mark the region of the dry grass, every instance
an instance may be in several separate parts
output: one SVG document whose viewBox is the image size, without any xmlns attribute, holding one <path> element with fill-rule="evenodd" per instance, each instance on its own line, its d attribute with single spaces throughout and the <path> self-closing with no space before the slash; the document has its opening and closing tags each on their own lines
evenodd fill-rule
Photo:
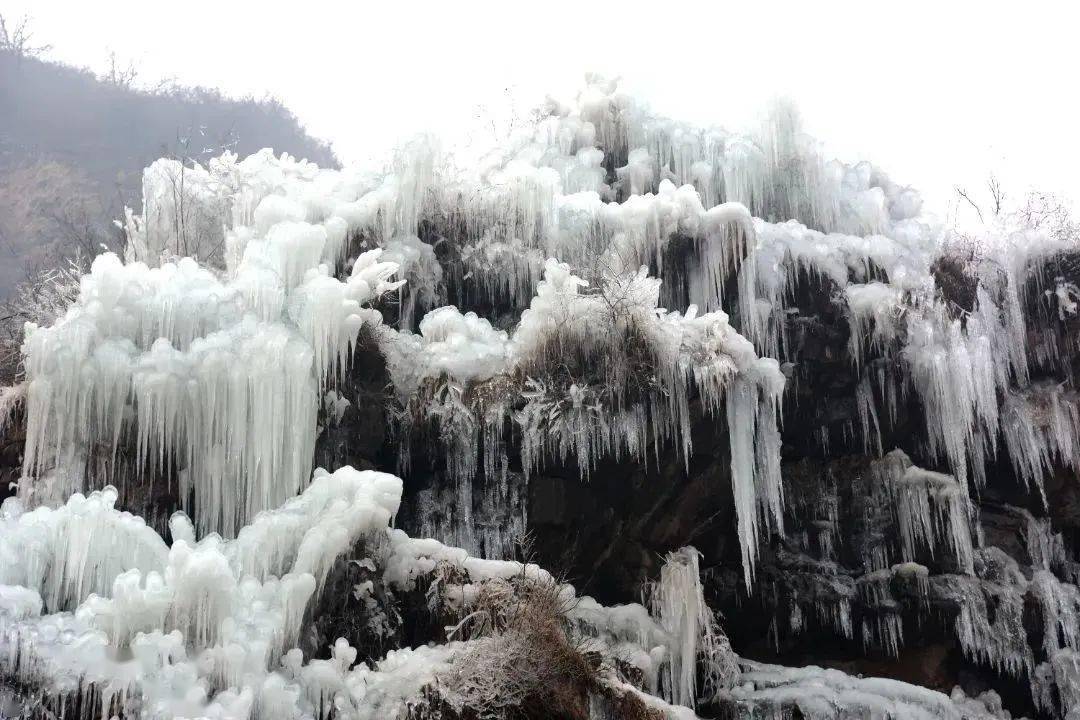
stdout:
<svg viewBox="0 0 1080 720">
<path fill-rule="evenodd" d="M 484 620 L 476 625 L 481 635 L 442 682 L 478 719 L 559 717 L 588 718 L 587 690 L 595 684 L 598 659 L 587 654 L 584 647 L 570 636 L 566 614 L 570 608 L 555 582 L 520 578 L 511 583 L 491 582 L 485 584 L 471 615 Z"/>
<path fill-rule="evenodd" d="M 409 720 L 456 717 L 471 720 L 536 720 L 553 717 L 586 720 L 589 716 L 589 695 L 599 684 L 600 657 L 572 635 L 566 613 L 572 608 L 555 580 L 532 578 L 524 574 L 512 579 L 484 581 L 476 598 L 467 608 L 446 612 L 446 605 L 429 596 L 432 610 L 457 623 L 447 628 L 449 638 L 470 640 L 468 647 L 456 658 L 453 668 L 439 677 L 436 684 L 427 690 L 422 701 L 410 709 Z M 447 576 L 449 589 L 437 591 L 453 595 L 453 580 L 463 579 Z"/>
</svg>

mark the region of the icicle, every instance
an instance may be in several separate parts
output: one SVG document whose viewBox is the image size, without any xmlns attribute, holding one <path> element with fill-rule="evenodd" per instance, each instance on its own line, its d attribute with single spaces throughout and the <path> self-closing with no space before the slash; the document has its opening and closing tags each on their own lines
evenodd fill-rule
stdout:
<svg viewBox="0 0 1080 720">
<path fill-rule="evenodd" d="M 642 195 L 651 190 L 654 179 L 652 164 L 648 150 L 644 148 L 639 148 L 630 151 L 627 166 L 616 169 L 620 180 L 628 185 L 628 195 Z"/>
<path fill-rule="evenodd" d="M 870 384 L 870 376 L 865 374 L 856 387 L 856 404 L 859 417 L 865 453 L 875 452 L 879 457 L 883 454 L 881 431 L 873 390 Z M 871 433 L 871 423 L 874 429 Z"/>
<path fill-rule="evenodd" d="M 859 577 L 857 582 L 860 598 L 866 609 L 861 626 L 861 633 L 864 650 L 874 647 L 879 648 L 896 658 L 904 642 L 902 617 L 899 613 L 900 607 L 893 597 L 890 586 L 894 572 L 890 570 L 878 570 Z"/>
<path fill-rule="evenodd" d="M 329 277 L 326 269 L 306 269 L 306 262 L 318 262 L 319 231 L 277 223 L 262 250 L 248 246 L 245 263 L 228 285 L 189 259 L 152 269 L 138 263 L 124 265 L 111 253 L 96 258 L 73 307 L 51 328 L 29 327 L 24 350 L 27 373 L 27 439 L 23 474 L 35 478 L 74 462 L 73 455 L 104 447 L 112 461 L 105 470 L 110 481 L 125 430 L 133 424 L 138 478 L 177 473 L 181 500 L 202 532 L 214 530 L 230 535 L 247 519 L 295 494 L 305 483 L 310 471 L 319 389 L 339 378 L 363 322 L 380 323 L 377 312 L 360 307 L 399 285 L 388 280 L 398 266 L 377 262 L 378 250 L 360 255 L 345 283 Z M 19 491 L 24 498 L 54 502 L 83 487 L 83 477 L 67 485 L 23 482 Z M 305 276 L 287 303 L 295 328 L 281 317 L 281 277 L 289 287 Z M 278 276 L 269 280 L 261 273 L 273 266 Z"/>
<path fill-rule="evenodd" d="M 444 293 L 442 287 L 443 271 L 437 260 L 432 246 L 423 242 L 415 236 L 407 236 L 390 240 L 382 245 L 382 261 L 395 264 L 403 281 L 401 292 L 403 299 L 400 305 L 398 327 L 404 329 L 412 329 L 418 309 L 430 309 L 441 303 Z"/>
<path fill-rule="evenodd" d="M 1016 563 L 997 548 L 986 548 L 976 551 L 975 568 L 978 577 L 951 575 L 934 576 L 930 579 L 932 596 L 938 601 L 948 600 L 956 611 L 954 626 L 957 638 L 966 656 L 977 662 L 988 665 L 1003 673 L 1019 678 L 1030 676 L 1034 669 L 1034 660 L 1024 627 L 1024 598 L 1028 583 Z M 994 610 L 990 612 L 990 602 Z"/>
<path fill-rule="evenodd" d="M 5 501 L 0 520 L 0 585 L 21 585 L 39 593 L 48 612 L 70 610 L 91 593 L 107 595 L 116 577 L 128 570 L 162 571 L 168 549 L 158 536 L 142 519 L 113 509 L 117 499 L 117 489 L 108 487 L 87 496 L 75 494 L 61 507 L 54 510 L 44 506 L 25 513 L 17 500 Z"/>
<path fill-rule="evenodd" d="M 996 346 L 1004 340 L 999 332 L 973 317 L 962 327 L 958 320 L 950 320 L 942 306 L 937 306 L 924 314 L 909 314 L 908 331 L 909 340 L 904 352 L 912 381 L 923 402 L 931 453 L 937 456 L 943 451 L 960 485 L 967 488 L 968 466 L 984 458 L 982 446 L 985 438 L 995 440 L 999 424 L 997 392 L 1008 382 L 1007 357 Z"/>
<path fill-rule="evenodd" d="M 973 545 L 970 528 L 970 502 L 964 490 L 953 477 L 924 470 L 912 465 L 908 457 L 901 450 L 894 450 L 875 464 L 875 471 L 895 500 L 895 511 L 900 533 L 902 556 L 907 563 L 916 560 L 920 551 L 925 548 L 932 558 L 939 544 L 946 543 L 962 572 L 973 573 Z"/>
<path fill-rule="evenodd" d="M 1044 496 L 1044 478 L 1056 462 L 1076 470 L 1080 469 L 1080 403 L 1075 392 L 1066 392 L 1062 387 L 1052 384 L 1033 384 L 1023 391 L 1008 392 L 1002 410 L 1002 432 L 1015 470 L 1028 486 L 1034 485 Z"/>
<path fill-rule="evenodd" d="M 380 343 L 401 402 L 414 408 L 405 419 L 410 423 L 415 412 L 436 425 L 447 455 L 449 475 L 464 494 L 477 471 L 478 444 L 488 445 L 506 424 L 498 413 L 508 413 L 515 393 L 526 402 L 513 416 L 521 432 L 521 452 L 526 474 L 551 460 L 575 462 L 586 479 L 601 457 L 630 457 L 639 462 L 658 457 L 663 445 L 672 441 L 685 463 L 690 457 L 690 396 L 694 389 L 709 413 L 717 413 L 724 399 L 731 429 L 733 484 L 737 494 L 747 582 L 752 582 L 752 557 L 756 552 L 759 503 L 771 528 L 782 532 L 782 498 L 779 461 L 778 407 L 785 380 L 775 360 L 758 358 L 750 343 L 733 331 L 722 311 L 699 315 L 693 305 L 684 313 L 659 311 L 660 283 L 641 269 L 633 273 L 602 278 L 599 292 L 584 292 L 587 283 L 564 264 L 549 259 L 535 297 L 511 338 L 471 313 L 463 315 L 452 306 L 428 313 L 420 324 L 420 336 L 384 330 Z M 655 367 L 660 390 L 630 404 L 624 399 L 638 394 L 633 367 L 644 361 Z M 572 367 L 576 362 L 587 368 L 589 383 L 577 382 L 551 370 Z M 455 514 L 467 519 L 470 504 L 462 493 Z M 454 535 L 473 549 L 472 540 Z"/>
<path fill-rule="evenodd" d="M 666 666 L 663 685 L 665 697 L 674 704 L 695 707 L 699 697 L 697 682 L 699 658 L 702 664 L 705 681 L 704 691 L 714 693 L 730 685 L 735 675 L 735 659 L 728 643 L 705 600 L 700 579 L 699 561 L 700 553 L 693 548 L 688 547 L 668 554 L 662 567 L 659 580 L 651 586 L 649 594 L 650 612 L 669 635 L 670 653 Z"/>
<path fill-rule="evenodd" d="M 901 289 L 878 282 L 873 282 L 865 285 L 852 285 L 845 288 L 844 292 L 849 310 L 850 333 L 849 346 L 852 359 L 857 368 L 865 361 L 867 351 L 883 352 L 902 335 L 903 325 L 900 321 L 902 316 Z"/>
<path fill-rule="evenodd" d="M 231 690 L 207 698 L 205 687 L 235 687 L 241 696 L 258 691 L 297 640 L 308 604 L 339 557 L 363 536 L 382 536 L 400 502 L 401 480 L 388 475 L 344 468 L 331 475 L 320 471 L 307 491 L 277 509 L 261 515 L 232 542 L 213 534 L 196 543 L 190 521 L 180 514 L 170 521 L 174 542 L 170 549 L 142 520 L 112 509 L 117 493 L 110 488 L 86 497 L 74 495 L 64 507 L 23 512 L 17 500 L 6 501 L 0 518 L 0 671 L 63 697 L 86 682 L 108 695 L 140 694 L 155 714 L 194 716 L 249 717 L 250 701 L 233 708 Z"/>
</svg>

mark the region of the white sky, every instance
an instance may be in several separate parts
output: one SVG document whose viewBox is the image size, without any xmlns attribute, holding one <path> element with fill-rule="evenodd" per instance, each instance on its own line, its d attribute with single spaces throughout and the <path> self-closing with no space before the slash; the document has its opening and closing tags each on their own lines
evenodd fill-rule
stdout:
<svg viewBox="0 0 1080 720">
<path fill-rule="evenodd" d="M 551 1 L 475 3 L 349 2 L 117 1 L 3 0 L 5 16 L 30 15 L 39 40 L 55 46 L 49 57 L 101 71 L 109 50 L 137 62 L 144 84 L 172 75 L 181 83 L 216 86 L 231 94 L 278 95 L 313 133 L 331 140 L 342 159 L 355 162 L 382 153 L 399 138 L 425 129 L 456 138 L 490 120 L 480 108 L 500 108 L 508 97 L 527 107 L 547 93 L 570 95 L 587 69 L 622 76 L 666 115 L 738 129 L 750 124 L 772 96 L 785 95 L 797 100 L 809 130 L 842 160 L 870 159 L 896 179 L 919 187 L 938 214 L 947 215 L 956 183 L 981 192 L 987 176 L 994 172 L 1015 197 L 1032 185 L 1079 200 L 1080 104 L 1076 87 L 1080 63 L 1079 12 L 1072 3 L 913 1 L 838 3 L 814 2 L 686 2 L 655 0 L 649 4 Z"/>
</svg>

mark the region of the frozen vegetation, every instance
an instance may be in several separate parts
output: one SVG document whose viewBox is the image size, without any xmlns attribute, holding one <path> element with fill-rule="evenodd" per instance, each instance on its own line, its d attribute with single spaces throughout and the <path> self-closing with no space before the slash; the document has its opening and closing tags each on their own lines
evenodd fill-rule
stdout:
<svg viewBox="0 0 1080 720">
<path fill-rule="evenodd" d="M 1080 463 L 1080 404 L 1069 371 L 1080 294 L 1071 279 L 1046 270 L 1048 261 L 1079 250 L 1070 239 L 997 223 L 982 230 L 980 250 L 961 263 L 974 288 L 962 307 L 937 270 L 954 251 L 951 233 L 924 209 L 918 193 L 869 164 L 826 161 L 785 105 L 755 134 L 694 127 L 655 114 L 612 82 L 592 77 L 573 105 L 553 102 L 477 166 L 461 167 L 430 138 L 406 145 L 386 168 L 330 170 L 266 150 L 244 159 L 226 154 L 200 167 L 159 159 L 143 175 L 144 212 L 126 214 L 126 257 L 102 253 L 79 283 L 77 298 L 52 325 L 25 327 L 23 384 L 0 390 L 0 432 L 12 421 L 26 425 L 21 478 L 0 510 L 0 678 L 45 712 L 67 717 L 332 718 L 543 717 L 543 708 L 564 717 L 919 718 L 1010 718 L 993 689 L 973 696 L 815 667 L 789 668 L 738 658 L 726 634 L 703 583 L 708 555 L 673 545 L 640 604 L 602 605 L 535 564 L 510 559 L 513 541 L 529 524 L 523 505 L 531 479 L 556 468 L 584 483 L 615 462 L 691 473 L 696 422 L 721 429 L 733 510 L 741 589 L 784 598 L 774 640 L 816 626 L 887 656 L 899 656 L 912 629 L 906 606 L 937 617 L 968 661 L 1026 686 L 1037 712 L 1074 719 L 1080 703 L 1080 591 L 1070 544 L 1044 517 L 1016 508 L 1031 563 L 1028 569 L 984 540 L 976 501 L 1003 460 L 1045 506 L 1048 482 L 1076 484 Z M 837 486 L 808 503 L 782 470 L 785 395 L 798 379 L 799 292 L 809 286 L 844 319 L 858 422 L 847 429 L 872 462 L 864 474 L 836 480 L 863 493 L 866 530 L 856 579 L 840 571 Z M 316 445 L 363 401 L 343 395 L 361 351 L 381 358 L 389 385 L 383 396 L 394 453 L 384 471 L 315 467 Z M 439 488 L 415 537 L 395 526 L 417 457 L 439 461 Z M 334 593 L 348 594 L 363 648 L 342 638 L 319 648 L 311 640 Z M 905 452 L 885 441 L 913 402 L 919 441 Z M 138 516 L 150 497 L 175 499 L 166 519 Z M 759 577 L 764 546 L 788 573 Z M 810 428 L 827 455 L 829 430 Z M 1029 639 L 1024 607 L 1042 627 Z M 1042 312 L 1025 311 L 1031 294 Z"/>
</svg>

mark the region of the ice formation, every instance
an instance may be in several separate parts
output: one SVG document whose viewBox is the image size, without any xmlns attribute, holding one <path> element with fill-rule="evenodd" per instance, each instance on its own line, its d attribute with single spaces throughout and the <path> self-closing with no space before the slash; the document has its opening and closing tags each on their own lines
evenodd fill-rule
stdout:
<svg viewBox="0 0 1080 720">
<path fill-rule="evenodd" d="M 602 276 L 595 290 L 567 264 L 549 258 L 535 297 L 510 337 L 471 313 L 463 314 L 451 305 L 431 312 L 420 322 L 419 335 L 384 330 L 382 343 L 394 385 L 406 406 L 410 423 L 433 422 L 447 447 L 449 473 L 459 485 L 468 486 L 477 472 L 477 446 L 481 446 L 487 480 L 496 479 L 504 432 L 511 418 L 520 430 L 522 460 L 526 474 L 552 461 L 574 463 L 585 478 L 602 458 L 631 458 L 642 463 L 658 458 L 663 447 L 672 441 L 686 462 L 691 454 L 689 405 L 692 394 L 702 397 L 708 413 L 719 413 L 722 401 L 731 432 L 733 486 L 736 494 L 746 578 L 750 582 L 758 536 L 759 503 L 774 525 L 780 522 L 778 406 L 785 380 L 774 360 L 759 357 L 719 310 L 699 315 L 692 304 L 684 314 L 659 308 L 660 281 L 644 271 Z M 467 508 L 472 501 L 462 495 L 461 502 Z"/>
<path fill-rule="evenodd" d="M 171 547 L 140 519 L 113 509 L 118 494 L 110 488 L 86 497 L 75 495 L 61 508 L 26 511 L 18 499 L 6 500 L 0 516 L 3 591 L 0 595 L 0 645 L 3 673 L 24 683 L 36 683 L 59 695 L 95 689 L 91 699 L 103 713 L 138 712 L 147 717 L 327 717 L 372 718 L 395 717 L 466 650 L 468 642 L 393 651 L 373 666 L 356 662 L 357 651 L 341 639 L 333 646 L 331 659 L 306 662 L 295 645 L 302 621 L 336 560 L 365 538 L 375 549 L 381 581 L 399 593 L 419 591 L 465 616 L 494 584 L 529 578 L 554 584 L 552 577 L 535 565 L 476 558 L 432 539 L 414 539 L 388 526 L 400 503 L 402 484 L 395 476 L 345 467 L 331 474 L 319 469 L 308 489 L 278 508 L 260 514 L 231 541 L 212 534 L 196 543 L 190 521 L 182 513 L 171 519 Z M 703 602 L 694 556 L 685 551 L 671 565 L 678 578 L 661 579 L 661 622 L 654 621 L 642 606 L 602 607 L 587 597 L 577 598 L 571 586 L 558 586 L 575 630 L 654 676 L 671 656 L 680 658 L 680 674 L 691 678 L 698 655 L 716 646 L 716 628 Z M 689 601 L 689 611 L 710 619 L 705 627 L 694 617 L 675 631 L 667 626 Z"/>
<path fill-rule="evenodd" d="M 329 170 L 266 150 L 242 160 L 229 153 L 202 166 L 159 159 L 144 173 L 142 214 L 127 213 L 128 252 L 95 258 L 70 309 L 50 327 L 27 326 L 22 351 L 26 382 L 0 391 L 0 435 L 15 414 L 25 413 L 26 441 L 18 493 L 0 509 L 0 668 L 7 679 L 94 707 L 94 714 L 132 713 L 148 717 L 379 718 L 401 716 L 426 702 L 464 698 L 443 682 L 494 647 L 491 599 L 513 597 L 530 581 L 558 588 L 568 633 L 601 656 L 590 706 L 595 718 L 614 716 L 618 697 L 682 719 L 699 703 L 721 704 L 733 716 L 1002 718 L 1000 698 L 942 694 L 891 681 L 744 662 L 741 672 L 706 598 L 698 552 L 688 547 L 668 555 L 643 605 L 604 607 L 532 564 L 505 560 L 528 523 L 529 480 L 551 470 L 589 480 L 614 464 L 673 465 L 689 476 L 696 428 L 722 428 L 743 586 L 775 600 L 770 641 L 816 628 L 895 658 L 912 638 L 905 612 L 939 613 L 967 660 L 1029 685 L 1037 708 L 1063 716 L 1080 702 L 1079 572 L 1066 537 L 1026 509 L 1015 509 L 1031 572 L 983 540 L 975 502 L 1004 460 L 1044 506 L 1061 469 L 1080 473 L 1080 406 L 1070 363 L 1080 291 L 1067 272 L 1047 271 L 1076 243 L 998 222 L 948 284 L 949 235 L 914 192 L 867 163 L 826 162 L 790 107 L 779 104 L 759 130 L 743 135 L 660 117 L 613 82 L 593 77 L 574 104 L 548 103 L 540 117 L 472 167 L 460 167 L 429 137 L 405 145 L 381 171 Z M 822 319 L 803 314 L 796 299 L 809 294 L 817 310 L 841 318 L 855 410 L 841 440 L 860 439 L 868 468 L 808 489 L 781 475 L 783 411 L 806 378 L 798 357 L 807 329 Z M 305 635 L 344 565 L 366 574 L 348 590 L 387 639 L 404 598 L 451 625 L 438 644 L 391 648 L 366 660 L 343 638 L 316 659 Z M 377 388 L 404 480 L 375 471 L 312 471 L 318 438 L 368 407 L 356 390 L 352 360 L 361 346 L 384 362 L 389 388 Z M 425 539 L 392 527 L 410 479 L 431 475 L 412 511 Z M 908 413 L 917 421 L 909 455 L 886 441 Z M 151 505 L 148 496 L 176 515 L 142 520 L 117 508 Z M 1031 647 L 1024 620 L 1030 610 L 1042 624 L 1042 647 Z M 858 524 L 859 548 L 841 547 L 847 522 Z M 821 454 L 829 455 L 830 427 L 814 428 Z M 768 543 L 773 572 L 759 573 L 759 547 Z M 862 504 L 842 517 L 840 497 L 849 491 Z"/>
<path fill-rule="evenodd" d="M 734 655 L 705 600 L 701 582 L 698 551 L 688 547 L 670 554 L 661 570 L 660 577 L 651 590 L 650 606 L 659 623 L 672 639 L 672 654 L 665 667 L 666 671 L 663 685 L 667 699 L 675 704 L 693 707 L 699 696 L 697 684 L 699 654 L 705 657 L 703 664 L 706 685 L 702 694 L 715 694 L 730 685 L 735 675 Z"/>
<path fill-rule="evenodd" d="M 82 281 L 78 299 L 52 328 L 28 327 L 23 349 L 27 380 L 27 440 L 24 475 L 44 477 L 51 468 L 67 468 L 52 482 L 25 482 L 19 493 L 55 500 L 102 481 L 124 483 L 126 474 L 117 467 L 131 467 L 138 478 L 168 477 L 202 532 L 219 531 L 231 536 L 249 518 L 299 492 L 310 472 L 320 389 L 340 375 L 364 324 L 379 324 L 380 314 L 364 306 L 398 286 L 390 280 L 398 265 L 378 260 L 380 249 L 360 254 L 345 280 L 337 280 L 321 262 L 328 235 L 323 226 L 286 219 L 269 225 L 264 238 L 252 234 L 232 277 L 226 280 L 187 257 L 151 268 L 137 260 L 124 264 L 113 254 L 99 255 Z M 267 195 L 255 208 L 257 219 L 282 214 L 280 195 Z M 134 436 L 134 453 L 128 456 L 126 438 Z M 153 196 L 147 197 L 148 212 L 157 212 Z M 288 157 L 275 164 L 290 169 Z"/>
<path fill-rule="evenodd" d="M 853 677 L 838 670 L 817 667 L 793 668 L 744 661 L 744 671 L 737 686 L 729 693 L 735 709 L 732 716 L 737 718 L 788 717 L 796 710 L 800 717 L 816 720 L 831 718 L 909 718 L 913 720 L 991 720 L 1008 716 L 1002 713 L 1000 696 L 991 690 L 978 697 L 968 698 L 958 687 L 950 695 L 890 679 Z"/>
<path fill-rule="evenodd" d="M 933 265 L 945 255 L 943 231 L 933 217 L 915 213 L 917 206 L 892 214 L 876 235 L 865 237 L 823 232 L 792 221 L 776 225 L 756 220 L 756 242 L 739 271 L 739 316 L 742 330 L 763 355 L 783 360 L 789 357 L 791 314 L 786 303 L 797 285 L 813 280 L 837 295 L 851 328 L 850 347 L 856 373 L 869 380 L 864 363 L 882 357 L 898 360 L 902 368 L 878 374 L 879 394 L 889 400 L 888 417 L 894 420 L 896 397 L 910 386 L 922 400 L 930 456 L 944 459 L 965 488 L 970 474 L 981 487 L 987 462 L 996 455 L 1002 435 L 1022 479 L 1040 488 L 1051 458 L 1071 464 L 1075 406 L 1072 395 L 1060 388 L 1040 391 L 1054 416 L 1028 430 L 1014 421 L 1019 413 L 1032 413 L 1019 398 L 1040 393 L 1037 386 L 1029 386 L 1031 370 L 1025 349 L 1027 332 L 1021 297 L 1029 286 L 1051 284 L 1036 271 L 1041 261 L 1069 248 L 1067 241 L 991 227 L 985 255 L 974 272 L 980 281 L 971 307 L 958 310 L 943 294 Z M 869 402 L 874 394 L 868 386 L 863 392 L 863 431 L 868 443 L 880 433 L 875 405 Z M 1068 307 L 1054 288 L 1050 293 L 1058 318 L 1064 318 Z M 1044 366 L 1061 354 L 1054 348 L 1035 359 Z M 1041 319 L 1050 327 L 1052 318 Z"/>
<path fill-rule="evenodd" d="M 268 676 L 295 643 L 306 608 L 337 556 L 364 535 L 383 531 L 399 506 L 401 482 L 393 476 L 344 468 L 331 475 L 319 471 L 309 488 L 277 509 L 261 515 L 232 541 L 213 534 L 195 543 L 192 523 L 181 513 L 171 520 L 172 547 L 140 519 L 112 509 L 118 494 L 112 489 L 74 497 L 61 509 L 24 511 L 19 500 L 9 499 L 3 507 L 3 549 L 5 582 L 24 589 L 25 598 L 2 608 L 5 672 L 24 682 L 38 682 L 58 693 L 78 691 L 82 686 L 97 688 L 103 714 L 127 706 L 138 689 L 143 714 L 148 717 L 196 716 L 208 711 L 224 717 L 247 716 L 258 693 L 273 685 Z M 232 688 L 214 696 L 213 688 Z"/>
<path fill-rule="evenodd" d="M 914 562 L 920 555 L 920 551 L 924 549 L 933 557 L 939 545 L 946 544 L 960 570 L 970 574 L 973 568 L 972 553 L 973 544 L 970 529 L 970 502 L 964 490 L 953 477 L 928 471 L 912 465 L 909 458 L 900 450 L 893 450 L 879 463 L 876 471 L 881 474 L 883 482 L 888 484 L 893 500 L 900 533 L 901 559 L 905 562 Z"/>
</svg>

